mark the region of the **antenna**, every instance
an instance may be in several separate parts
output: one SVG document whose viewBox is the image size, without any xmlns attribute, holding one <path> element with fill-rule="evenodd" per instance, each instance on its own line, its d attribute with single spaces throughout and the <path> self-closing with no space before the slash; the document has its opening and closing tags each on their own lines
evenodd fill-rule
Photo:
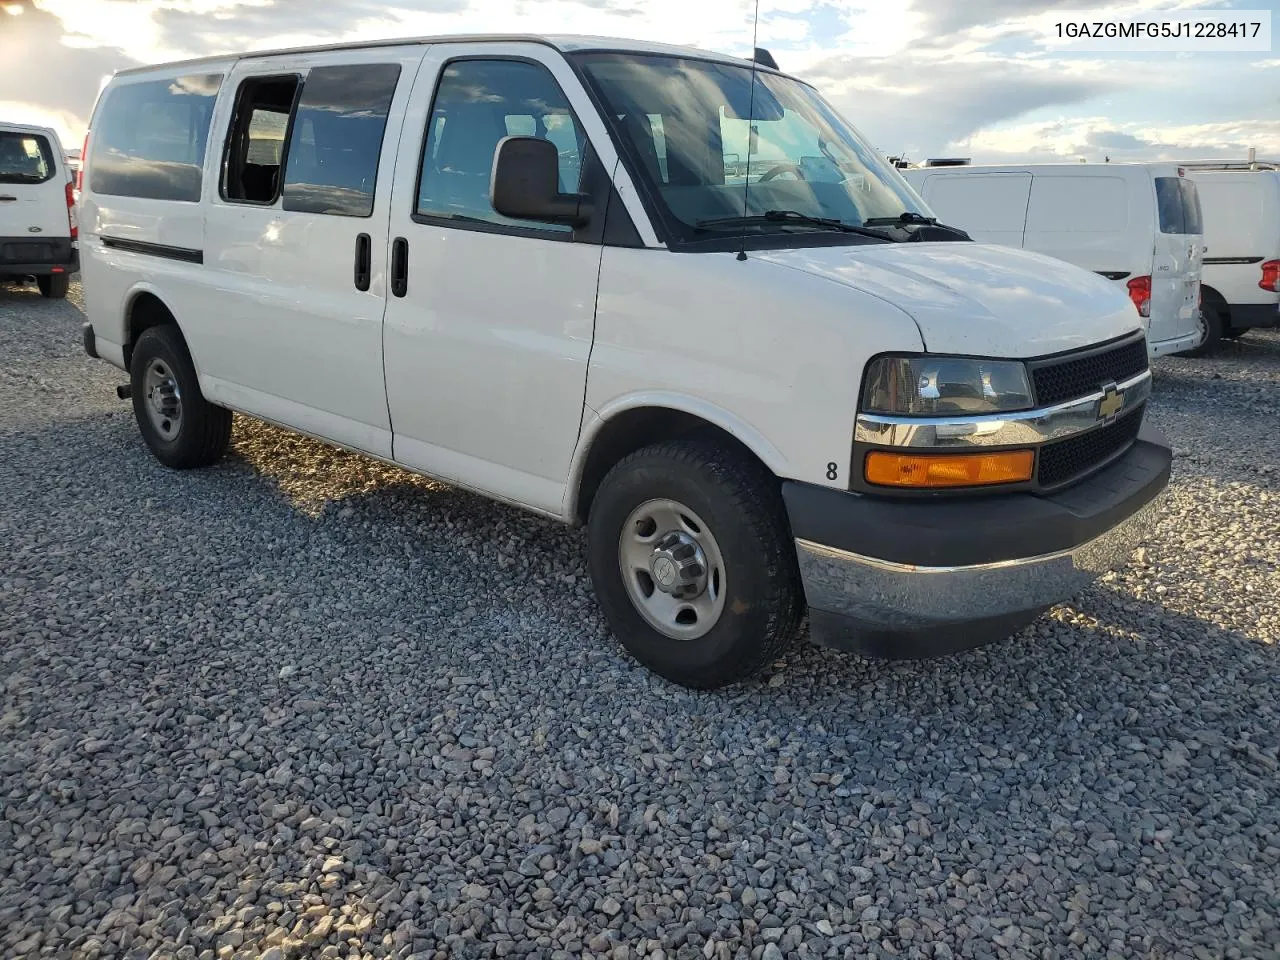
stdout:
<svg viewBox="0 0 1280 960">
<path fill-rule="evenodd" d="M 759 0 L 755 0 L 753 27 L 751 82 L 747 123 L 747 152 L 744 183 L 744 218 L 749 215 L 749 200 L 754 109 L 754 102 L 759 58 L 758 37 L 759 11 Z M 745 250 L 747 238 L 747 227 L 744 219 L 740 249 L 736 259 L 743 261 L 748 260 Z"/>
</svg>

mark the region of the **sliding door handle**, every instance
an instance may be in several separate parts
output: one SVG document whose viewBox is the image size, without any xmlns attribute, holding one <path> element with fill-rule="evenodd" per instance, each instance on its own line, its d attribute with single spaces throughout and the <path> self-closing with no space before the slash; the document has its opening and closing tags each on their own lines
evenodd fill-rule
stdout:
<svg viewBox="0 0 1280 960">
<path fill-rule="evenodd" d="M 362 291 L 368 291 L 371 284 L 371 237 L 365 233 L 361 233 L 356 237 L 355 252 L 354 281 L 356 289 Z"/>
<path fill-rule="evenodd" d="M 402 298 L 406 295 L 408 287 L 407 273 L 408 269 L 408 242 L 404 237 L 394 239 L 392 246 L 391 265 L 391 291 L 394 296 Z"/>
</svg>

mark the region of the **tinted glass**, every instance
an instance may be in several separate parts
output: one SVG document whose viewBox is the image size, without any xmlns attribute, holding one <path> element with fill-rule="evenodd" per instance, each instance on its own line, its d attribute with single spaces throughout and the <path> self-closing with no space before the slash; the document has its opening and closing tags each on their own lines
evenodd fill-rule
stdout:
<svg viewBox="0 0 1280 960">
<path fill-rule="evenodd" d="M 90 136 L 91 169 L 90 188 L 94 193 L 154 199 L 196 202 L 200 199 L 203 166 L 211 116 L 221 79 L 220 75 L 197 75 L 119 86 L 108 92 Z"/>
<path fill-rule="evenodd" d="M 1183 234 L 1188 232 L 1184 227 L 1184 202 L 1179 179 L 1170 177 L 1156 177 L 1155 182 L 1158 206 L 1160 232 L 1168 234 Z"/>
<path fill-rule="evenodd" d="M 310 72 L 304 84 L 290 142 L 282 208 L 292 211 L 358 217 L 372 215 L 379 162 L 387 116 L 400 74 L 399 64 L 370 64 L 316 68 Z"/>
<path fill-rule="evenodd" d="M 474 60 L 453 62 L 447 66 L 436 93 L 421 172 L 417 210 L 418 214 L 530 228 L 530 222 L 507 219 L 494 211 L 488 195 L 495 148 L 508 135 L 536 136 L 555 143 L 560 159 L 560 191 L 577 192 L 579 185 L 584 137 L 564 95 L 549 71 L 540 65 L 520 61 Z M 570 226 L 547 224 L 536 227 L 570 233 Z"/>
<path fill-rule="evenodd" d="M 646 182 L 669 226 L 682 240 L 702 239 L 718 231 L 743 229 L 742 224 L 708 224 L 713 220 L 784 210 L 856 224 L 875 217 L 897 217 L 907 211 L 927 214 L 898 173 L 806 84 L 768 72 L 757 73 L 755 86 L 750 68 L 701 60 L 638 54 L 583 54 L 576 57 L 602 103 L 624 154 Z M 761 234 L 793 231 L 793 224 L 758 222 L 748 228 Z"/>
<path fill-rule="evenodd" d="M 1179 180 L 1182 197 L 1182 201 L 1184 220 L 1184 232 L 1188 234 L 1203 234 L 1204 231 L 1200 204 L 1198 194 L 1198 190 L 1194 182 L 1185 178 Z"/>
<path fill-rule="evenodd" d="M 56 168 L 51 148 L 46 138 L 41 136 L 14 132 L 0 132 L 0 183 L 19 184 L 36 184 L 48 181 L 54 174 Z"/>
</svg>

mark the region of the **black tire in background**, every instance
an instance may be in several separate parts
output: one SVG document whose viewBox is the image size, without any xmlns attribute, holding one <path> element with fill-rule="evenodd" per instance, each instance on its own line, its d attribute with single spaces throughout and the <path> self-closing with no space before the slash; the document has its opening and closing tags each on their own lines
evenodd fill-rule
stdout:
<svg viewBox="0 0 1280 960">
<path fill-rule="evenodd" d="M 691 689 L 712 689 L 753 677 L 785 652 L 796 636 L 803 613 L 803 594 L 793 542 L 777 478 L 751 457 L 710 440 L 683 440 L 649 446 L 623 459 L 606 475 L 592 502 L 588 524 L 589 566 L 596 595 L 613 632 L 635 658 L 661 676 Z M 695 639 L 675 639 L 657 630 L 639 610 L 624 580 L 619 545 L 628 519 L 647 502 L 670 500 L 689 507 L 713 534 L 725 570 L 723 607 L 709 632 Z"/>
<path fill-rule="evenodd" d="M 64 299 L 67 295 L 70 283 L 69 275 L 62 273 L 37 276 L 37 286 L 42 296 L 51 299 Z"/>
<path fill-rule="evenodd" d="M 208 402 L 201 393 L 194 365 L 180 331 L 176 325 L 166 324 L 145 329 L 134 347 L 130 364 L 132 400 L 136 419 L 145 442 L 160 462 L 173 469 L 191 469 L 211 465 L 221 458 L 229 445 L 232 425 L 232 412 Z M 153 420 L 147 406 L 151 401 L 148 394 L 147 373 L 154 361 L 173 376 L 180 397 L 181 421 L 173 437 L 164 436 Z"/>
</svg>

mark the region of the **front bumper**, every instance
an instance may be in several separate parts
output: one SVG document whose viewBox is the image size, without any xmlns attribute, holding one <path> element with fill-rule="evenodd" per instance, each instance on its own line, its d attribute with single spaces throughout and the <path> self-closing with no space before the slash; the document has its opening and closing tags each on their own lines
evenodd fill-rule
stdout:
<svg viewBox="0 0 1280 960">
<path fill-rule="evenodd" d="M 1152 529 L 1159 495 L 1168 484 L 1172 453 L 1162 434 L 1146 425 L 1135 444 L 1120 460 L 1082 482 L 1051 496 L 1022 494 L 964 499 L 898 501 L 859 496 L 793 482 L 783 486 L 809 608 L 812 638 L 825 645 L 893 658 L 929 657 L 964 649 L 1006 637 L 1054 604 L 1070 598 L 1106 571 L 1121 566 Z"/>
</svg>

